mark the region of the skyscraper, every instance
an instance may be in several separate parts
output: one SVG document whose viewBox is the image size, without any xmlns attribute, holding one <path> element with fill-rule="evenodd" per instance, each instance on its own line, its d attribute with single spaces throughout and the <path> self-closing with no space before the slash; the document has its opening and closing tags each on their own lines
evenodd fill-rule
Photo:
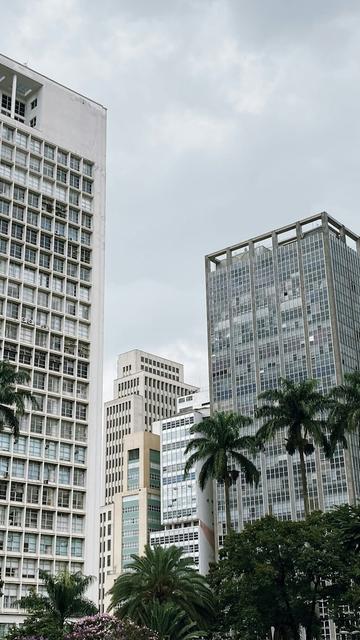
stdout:
<svg viewBox="0 0 360 640">
<path fill-rule="evenodd" d="M 192 426 L 199 423 L 210 414 L 208 393 L 197 392 L 178 399 L 178 412 L 172 417 L 166 418 L 154 424 L 154 428 L 158 429 L 160 433 L 161 471 L 161 523 L 164 529 L 150 533 L 150 542 L 153 547 L 159 545 L 166 548 L 174 545 L 182 549 L 185 557 L 191 558 L 201 574 L 206 575 L 209 569 L 209 563 L 214 561 L 214 537 L 213 482 L 209 482 L 203 492 L 199 485 L 199 474 L 203 463 L 199 462 L 191 469 L 188 477 L 184 479 L 184 471 L 185 463 L 184 452 L 191 439 L 196 436 L 190 432 Z"/>
<path fill-rule="evenodd" d="M 360 238 L 327 214 L 323 213 L 206 256 L 206 269 L 208 322 L 209 368 L 212 409 L 217 410 L 233 410 L 252 416 L 259 392 L 277 386 L 281 376 L 298 382 L 308 377 L 318 379 L 321 390 L 326 391 L 342 381 L 344 373 L 360 366 Z M 232 519 L 236 529 L 270 512 L 282 519 L 298 519 L 304 516 L 298 456 L 287 456 L 282 439 L 279 435 L 258 458 L 257 463 L 261 471 L 261 482 L 258 489 L 248 486 L 241 475 L 232 490 Z M 338 448 L 332 461 L 328 461 L 319 449 L 306 459 L 311 509 L 329 509 L 335 505 L 359 500 L 360 490 L 359 447 L 352 444 L 348 452 Z M 225 526 L 224 504 L 221 486 L 217 487 L 218 543 L 222 543 Z M 258 427 L 255 421 L 252 431 Z"/>
<path fill-rule="evenodd" d="M 0 56 L 0 324 L 1 356 L 30 374 L 29 389 L 36 395 L 37 405 L 22 418 L 20 438 L 16 441 L 5 431 L 0 434 L 0 549 L 4 596 L 1 600 L 0 637 L 9 621 L 20 620 L 17 600 L 33 587 L 43 589 L 38 577 L 38 568 L 53 572 L 64 569 L 96 575 L 97 568 L 100 456 L 101 440 L 105 185 L 105 142 L 106 112 L 104 107 L 4 56 Z M 89 596 L 96 598 L 97 587 Z"/>
<path fill-rule="evenodd" d="M 150 532 L 160 529 L 160 439 L 158 434 L 153 432 L 153 421 L 176 414 L 177 398 L 193 392 L 197 388 L 184 382 L 183 365 L 140 350 L 134 350 L 118 356 L 117 378 L 114 382 L 114 399 L 105 403 L 104 436 L 104 505 L 101 510 L 100 524 L 99 602 L 102 610 L 107 608 L 110 599 L 106 596 L 116 577 L 126 569 L 133 553 L 142 553 L 145 545 L 149 542 Z"/>
</svg>

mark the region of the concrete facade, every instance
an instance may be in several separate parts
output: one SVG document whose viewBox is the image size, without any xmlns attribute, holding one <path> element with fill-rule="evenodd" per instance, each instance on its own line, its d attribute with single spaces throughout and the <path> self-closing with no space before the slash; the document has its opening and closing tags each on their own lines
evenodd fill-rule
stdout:
<svg viewBox="0 0 360 640">
<path fill-rule="evenodd" d="M 0 54 L 0 325 L 1 357 L 29 372 L 31 379 L 29 387 L 37 396 L 39 406 L 24 416 L 21 425 L 21 434 L 17 444 L 5 432 L 0 435 L 0 539 L 3 578 L 5 582 L 0 612 L 0 634 L 5 632 L 7 623 L 22 619 L 15 601 L 34 586 L 41 592 L 42 586 L 38 579 L 38 568 L 55 571 L 65 568 L 96 576 L 99 533 L 97 523 L 100 500 L 99 486 L 101 437 L 105 195 L 106 110 L 100 105 Z M 97 589 L 95 584 L 89 595 L 95 599 Z"/>
<path fill-rule="evenodd" d="M 105 404 L 104 460 L 103 487 L 104 504 L 101 510 L 100 523 L 99 603 L 101 610 L 107 610 L 109 603 L 108 592 L 117 576 L 125 570 L 133 553 L 141 554 L 149 539 L 150 533 L 160 528 L 160 438 L 158 432 L 154 432 L 154 422 L 162 417 L 171 416 L 176 410 L 178 396 L 192 393 L 197 388 L 184 382 L 183 365 L 136 349 L 119 356 L 117 364 L 117 378 L 114 382 L 114 399 Z"/>
</svg>

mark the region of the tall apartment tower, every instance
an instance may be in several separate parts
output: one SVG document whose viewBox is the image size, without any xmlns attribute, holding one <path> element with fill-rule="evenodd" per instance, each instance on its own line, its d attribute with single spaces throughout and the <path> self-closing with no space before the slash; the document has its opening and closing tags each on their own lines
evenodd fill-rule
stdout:
<svg viewBox="0 0 360 640">
<path fill-rule="evenodd" d="M 177 398 L 192 393 L 197 388 L 184 382 L 183 365 L 140 350 L 134 350 L 118 356 L 117 378 L 114 382 L 114 399 L 105 403 L 104 436 L 104 505 L 101 510 L 100 524 L 99 600 L 101 610 L 107 609 L 109 602 L 108 592 L 114 581 L 126 568 L 131 560 L 131 554 L 143 552 L 144 547 L 149 541 L 150 532 L 160 528 L 160 439 L 158 433 L 153 432 L 153 422 L 176 414 Z"/>
<path fill-rule="evenodd" d="M 184 453 L 188 444 L 195 435 L 191 434 L 191 427 L 202 422 L 204 418 L 210 415 L 210 406 L 207 392 L 197 392 L 178 399 L 178 412 L 172 417 L 166 418 L 153 425 L 160 432 L 161 470 L 161 522 L 163 529 L 150 534 L 150 546 L 161 546 L 167 548 L 174 545 L 182 549 L 185 557 L 191 558 L 201 574 L 206 575 L 209 569 L 209 563 L 214 562 L 214 522 L 213 483 L 209 482 L 202 492 L 198 481 L 202 463 L 198 463 L 190 470 L 188 478 L 184 478 L 185 457 Z"/>
<path fill-rule="evenodd" d="M 324 393 L 342 381 L 344 373 L 360 367 L 360 241 L 357 235 L 326 214 L 326 212 L 206 256 L 209 364 L 212 410 L 233 410 L 252 416 L 259 392 L 278 386 L 280 376 L 297 381 L 315 377 Z M 261 482 L 258 489 L 248 486 L 241 475 L 232 491 L 232 519 L 236 529 L 270 512 L 282 519 L 300 519 L 304 516 L 298 456 L 287 456 L 282 439 L 279 435 L 257 460 L 261 473 Z M 360 467 L 358 446 L 351 446 L 348 452 L 338 449 L 332 461 L 327 461 L 320 449 L 306 459 L 311 508 L 326 510 L 343 503 L 353 503 L 360 498 Z M 224 503 L 221 487 L 217 487 L 218 543 L 221 544 L 225 527 Z"/>
<path fill-rule="evenodd" d="M 97 521 L 100 504 L 100 468 L 102 391 L 105 177 L 105 143 L 106 111 L 102 106 L 39 74 L 5 57 L 0 54 L 0 356 L 30 374 L 29 389 L 36 395 L 37 404 L 21 420 L 21 434 L 17 441 L 4 431 L 0 433 L 0 553 L 4 595 L 0 602 L 0 636 L 5 632 L 7 624 L 21 620 L 17 600 L 34 587 L 43 590 L 38 578 L 38 568 L 53 572 L 64 569 L 96 575 L 99 532 Z M 96 600 L 97 587 L 88 594 Z"/>
</svg>

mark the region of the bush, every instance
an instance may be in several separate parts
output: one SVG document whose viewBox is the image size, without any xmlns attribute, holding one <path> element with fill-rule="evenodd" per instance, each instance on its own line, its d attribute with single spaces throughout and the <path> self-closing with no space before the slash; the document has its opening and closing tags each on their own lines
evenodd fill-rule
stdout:
<svg viewBox="0 0 360 640">
<path fill-rule="evenodd" d="M 108 614 L 98 614 L 98 615 L 86 617 L 74 623 L 71 633 L 66 634 L 64 640 L 158 640 L 158 635 L 154 632 L 144 627 L 139 627 L 130 621 L 118 619 Z"/>
</svg>

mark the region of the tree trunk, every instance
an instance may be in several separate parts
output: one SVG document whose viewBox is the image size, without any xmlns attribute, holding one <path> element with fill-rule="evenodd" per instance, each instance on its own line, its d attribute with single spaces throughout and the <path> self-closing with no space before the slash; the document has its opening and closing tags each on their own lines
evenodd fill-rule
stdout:
<svg viewBox="0 0 360 640">
<path fill-rule="evenodd" d="M 229 489 L 229 479 L 225 477 L 224 482 L 225 506 L 226 528 L 226 533 L 229 534 L 232 529 L 231 520 L 230 502 Z"/>
<path fill-rule="evenodd" d="M 306 470 L 306 466 L 303 448 L 299 448 L 300 464 L 300 469 L 302 486 L 303 494 L 304 505 L 304 509 L 305 519 L 310 513 L 308 489 Z"/>
</svg>

